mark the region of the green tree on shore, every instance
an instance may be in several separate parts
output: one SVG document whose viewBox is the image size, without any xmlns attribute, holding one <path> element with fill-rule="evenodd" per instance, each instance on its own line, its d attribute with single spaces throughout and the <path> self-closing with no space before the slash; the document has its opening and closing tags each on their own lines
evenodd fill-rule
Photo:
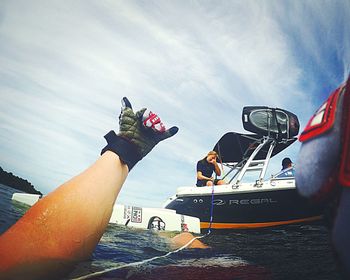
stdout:
<svg viewBox="0 0 350 280">
<path fill-rule="evenodd" d="M 8 186 L 22 191 L 28 193 L 34 194 L 38 194 L 42 195 L 41 191 L 36 190 L 34 186 L 31 183 L 24 179 L 17 176 L 10 172 L 8 172 L 4 171 L 0 166 L 0 183 Z"/>
</svg>

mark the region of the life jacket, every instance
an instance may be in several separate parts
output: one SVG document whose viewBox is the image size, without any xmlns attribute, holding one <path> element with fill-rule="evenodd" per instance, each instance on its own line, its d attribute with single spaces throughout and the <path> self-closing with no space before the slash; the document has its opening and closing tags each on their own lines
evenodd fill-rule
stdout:
<svg viewBox="0 0 350 280">
<path fill-rule="evenodd" d="M 296 173 L 296 182 L 299 192 L 303 195 L 321 200 L 327 197 L 333 190 L 335 186 L 339 184 L 346 187 L 350 187 L 350 88 L 350 75 L 348 80 L 333 92 L 312 117 L 307 124 L 299 139 L 302 143 L 299 155 Z"/>
<path fill-rule="evenodd" d="M 342 148 L 343 148 L 341 156 L 341 163 L 339 175 L 339 181 L 343 186 L 350 187 L 350 77 L 349 77 L 345 91 L 344 95 L 343 108 L 343 127 Z"/>
</svg>

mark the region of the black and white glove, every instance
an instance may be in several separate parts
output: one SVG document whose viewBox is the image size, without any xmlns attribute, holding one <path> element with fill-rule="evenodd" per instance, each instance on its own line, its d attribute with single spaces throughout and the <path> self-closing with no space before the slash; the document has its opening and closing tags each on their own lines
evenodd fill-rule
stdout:
<svg viewBox="0 0 350 280">
<path fill-rule="evenodd" d="M 174 135 L 178 132 L 178 127 L 174 126 L 167 130 L 158 116 L 152 112 L 144 108 L 135 113 L 134 113 L 130 102 L 125 96 L 122 100 L 122 107 L 119 119 L 119 133 L 117 134 L 112 130 L 104 136 L 108 144 L 101 150 L 101 155 L 108 150 L 117 154 L 120 158 L 128 167 L 130 172 L 134 165 L 150 152 L 157 143 Z"/>
</svg>

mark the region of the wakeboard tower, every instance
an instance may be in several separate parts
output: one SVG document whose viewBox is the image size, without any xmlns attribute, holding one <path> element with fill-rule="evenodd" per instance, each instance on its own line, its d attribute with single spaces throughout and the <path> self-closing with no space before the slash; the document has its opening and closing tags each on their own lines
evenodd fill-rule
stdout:
<svg viewBox="0 0 350 280">
<path fill-rule="evenodd" d="M 264 181 L 265 174 L 271 158 L 285 149 L 296 141 L 299 130 L 299 122 L 296 115 L 286 110 L 259 106 L 243 107 L 242 118 L 243 126 L 251 134 L 245 134 L 234 132 L 229 132 L 222 136 L 213 149 L 218 153 L 221 163 L 229 169 L 223 178 L 227 184 L 210 187 L 179 187 L 177 193 L 166 201 L 164 208 L 175 210 L 179 214 L 199 217 L 201 229 L 211 228 L 218 229 L 247 228 L 256 228 L 315 221 L 321 219 L 321 209 L 318 205 L 314 205 L 298 194 L 295 186 L 294 167 L 289 167 Z M 251 175 L 252 172 L 256 175 L 253 180 Z"/>
</svg>

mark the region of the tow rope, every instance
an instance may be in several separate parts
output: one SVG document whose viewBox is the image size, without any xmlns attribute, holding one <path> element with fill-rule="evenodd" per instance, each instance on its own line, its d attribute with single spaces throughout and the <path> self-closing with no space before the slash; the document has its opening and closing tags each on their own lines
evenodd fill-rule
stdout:
<svg viewBox="0 0 350 280">
<path fill-rule="evenodd" d="M 211 199 L 210 220 L 210 221 L 207 233 L 201 236 L 195 237 L 193 238 L 187 243 L 181 247 L 173 251 L 169 252 L 164 255 L 154 257 L 144 260 L 127 264 L 117 266 L 113 267 L 100 271 L 92 273 L 82 276 L 75 278 L 71 278 L 71 280 L 78 280 L 89 279 L 96 276 L 102 275 L 108 272 L 115 271 L 123 268 L 136 266 L 140 266 L 158 259 L 165 258 L 175 253 L 179 252 L 183 250 L 189 246 L 196 240 L 198 240 L 207 237 L 211 232 L 211 228 L 213 219 L 214 197 L 214 183 L 212 186 Z"/>
<path fill-rule="evenodd" d="M 207 234 L 206 235 L 206 236 L 210 234 L 211 232 L 211 228 L 213 219 L 213 215 L 214 201 L 214 183 L 212 186 L 211 199 L 211 203 L 210 216 L 210 220 Z"/>
</svg>

